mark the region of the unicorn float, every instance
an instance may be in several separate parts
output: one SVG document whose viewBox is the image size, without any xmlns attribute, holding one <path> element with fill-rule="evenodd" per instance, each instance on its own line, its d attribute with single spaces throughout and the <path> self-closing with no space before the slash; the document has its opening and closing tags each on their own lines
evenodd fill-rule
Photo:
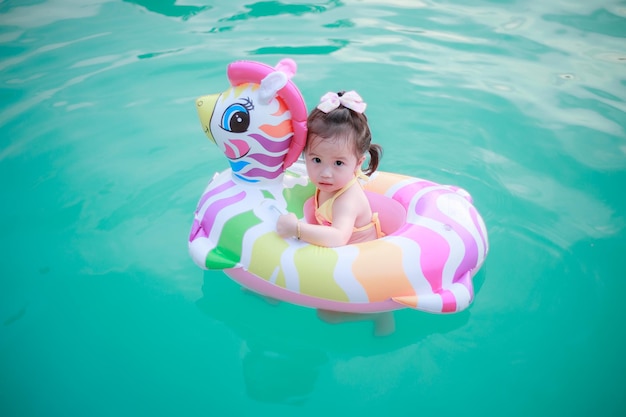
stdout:
<svg viewBox="0 0 626 417">
<path fill-rule="evenodd" d="M 298 89 L 290 79 L 296 74 L 296 62 L 285 58 L 275 67 L 252 61 L 237 61 L 228 65 L 227 72 L 230 87 L 223 93 L 199 97 L 196 102 L 198 114 L 205 134 L 224 154 L 231 166 L 213 177 L 199 200 L 189 238 L 189 249 L 192 259 L 203 269 L 220 270 L 247 289 L 275 299 L 323 310 L 351 313 L 376 313 L 408 308 L 434 313 L 452 313 L 467 309 L 474 297 L 472 278 L 482 265 L 488 252 L 488 240 L 485 225 L 469 194 L 459 187 L 439 184 L 423 179 L 381 171 L 375 172 L 364 186 L 373 211 L 377 210 L 385 236 L 372 241 L 332 248 L 315 246 L 296 239 L 283 239 L 275 232 L 278 214 L 289 211 L 303 221 L 314 222 L 310 200 L 315 190 L 299 157 L 306 141 L 306 105 Z"/>
</svg>

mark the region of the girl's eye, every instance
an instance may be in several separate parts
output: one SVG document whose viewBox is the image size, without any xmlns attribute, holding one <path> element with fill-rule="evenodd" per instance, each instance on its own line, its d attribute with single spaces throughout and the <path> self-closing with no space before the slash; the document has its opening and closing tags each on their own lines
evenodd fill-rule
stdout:
<svg viewBox="0 0 626 417">
<path fill-rule="evenodd" d="M 322 162 L 321 161 L 321 159 L 317 157 L 314 157 L 313 160 L 313 162 L 318 163 Z"/>
<path fill-rule="evenodd" d="M 336 161 L 335 164 L 337 166 L 342 166 L 343 164 L 343 162 L 341 161 Z"/>
<path fill-rule="evenodd" d="M 222 116 L 222 127 L 227 131 L 237 133 L 241 133 L 246 132 L 248 128 L 250 123 L 250 117 L 248 109 L 241 104 L 236 103 L 229 106 L 224 112 Z"/>
</svg>

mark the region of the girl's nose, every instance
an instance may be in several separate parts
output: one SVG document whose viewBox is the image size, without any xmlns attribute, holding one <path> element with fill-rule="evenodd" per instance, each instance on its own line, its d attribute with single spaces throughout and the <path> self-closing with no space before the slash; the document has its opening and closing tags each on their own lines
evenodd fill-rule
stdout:
<svg viewBox="0 0 626 417">
<path fill-rule="evenodd" d="M 324 166 L 321 171 L 321 176 L 324 177 L 330 177 L 331 175 L 331 168 L 328 166 Z"/>
</svg>

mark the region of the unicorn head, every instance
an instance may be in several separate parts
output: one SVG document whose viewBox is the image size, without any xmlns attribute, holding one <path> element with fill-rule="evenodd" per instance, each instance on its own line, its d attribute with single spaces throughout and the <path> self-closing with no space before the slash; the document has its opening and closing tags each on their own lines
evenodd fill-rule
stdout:
<svg viewBox="0 0 626 417">
<path fill-rule="evenodd" d="M 229 64 L 227 72 L 231 87 L 223 93 L 203 96 L 196 100 L 197 110 L 205 133 L 224 153 L 230 164 L 233 176 L 243 181 L 251 183 L 276 180 L 298 158 L 304 147 L 306 136 L 306 124 L 307 112 L 303 97 L 290 79 L 297 72 L 294 60 L 284 59 L 274 68 L 262 63 L 250 61 L 239 61 Z"/>
</svg>

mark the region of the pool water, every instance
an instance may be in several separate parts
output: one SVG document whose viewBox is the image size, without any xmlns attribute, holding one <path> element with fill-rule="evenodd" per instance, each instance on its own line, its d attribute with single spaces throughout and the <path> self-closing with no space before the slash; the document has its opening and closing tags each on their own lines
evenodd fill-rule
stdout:
<svg viewBox="0 0 626 417">
<path fill-rule="evenodd" d="M 0 4 L 0 410 L 2 416 L 327 416 L 352 415 L 581 416 L 622 416 L 626 411 L 626 302 L 626 3 L 622 1 L 408 1 L 224 1 L 4 0 Z M 221 272 L 202 272 L 187 253 L 187 239 L 197 201 L 211 175 L 228 167 L 220 151 L 204 137 L 195 112 L 194 97 L 226 89 L 226 64 L 242 58 L 273 64 L 285 56 L 295 59 L 299 67 L 295 80 L 311 109 L 324 92 L 355 89 L 366 99 L 374 141 L 385 147 L 380 169 L 458 185 L 470 191 L 487 224 L 491 248 L 485 264 L 475 279 L 476 295 L 473 304 L 460 314 L 436 315 L 410 310 L 395 312 L 397 331 L 389 337 L 374 337 L 369 321 L 331 325 L 320 321 L 313 310 L 283 303 L 274 305 L 241 289 Z"/>
</svg>

